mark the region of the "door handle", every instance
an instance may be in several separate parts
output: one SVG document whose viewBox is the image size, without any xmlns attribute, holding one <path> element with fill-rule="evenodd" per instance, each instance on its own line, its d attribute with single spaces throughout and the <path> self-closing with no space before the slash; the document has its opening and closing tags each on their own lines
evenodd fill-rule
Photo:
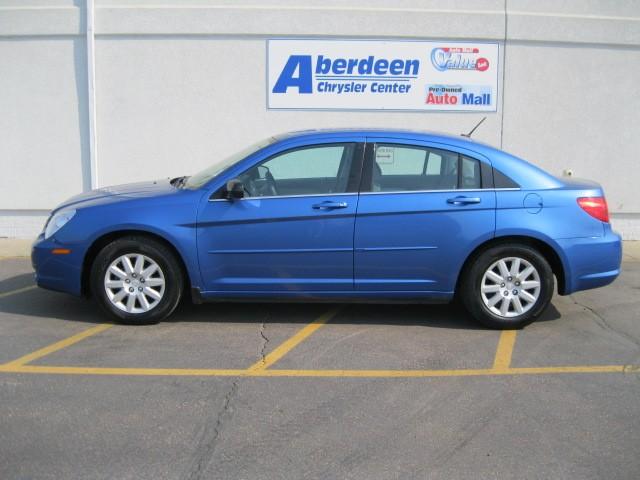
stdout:
<svg viewBox="0 0 640 480">
<path fill-rule="evenodd" d="M 481 199 L 478 197 L 474 197 L 458 196 L 456 197 L 447 199 L 447 204 L 460 205 L 477 204 L 481 202 Z"/>
<path fill-rule="evenodd" d="M 345 208 L 349 205 L 345 202 L 324 201 L 318 204 L 311 205 L 313 209 L 322 210 L 328 210 Z"/>
</svg>

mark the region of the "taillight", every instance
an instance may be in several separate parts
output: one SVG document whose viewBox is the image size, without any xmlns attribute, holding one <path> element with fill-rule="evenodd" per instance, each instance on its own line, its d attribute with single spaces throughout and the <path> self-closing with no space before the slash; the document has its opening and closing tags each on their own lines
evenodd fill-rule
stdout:
<svg viewBox="0 0 640 480">
<path fill-rule="evenodd" d="M 586 212 L 593 217 L 604 222 L 609 222 L 609 216 L 607 203 L 605 197 L 581 197 L 577 199 L 577 201 L 580 207 Z"/>
</svg>

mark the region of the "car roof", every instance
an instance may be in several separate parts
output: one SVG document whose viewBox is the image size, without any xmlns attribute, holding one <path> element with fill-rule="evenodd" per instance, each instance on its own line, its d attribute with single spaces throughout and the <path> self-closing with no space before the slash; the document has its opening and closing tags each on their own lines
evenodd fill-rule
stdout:
<svg viewBox="0 0 640 480">
<path fill-rule="evenodd" d="M 399 138 L 416 138 L 436 140 L 461 141 L 463 143 L 471 143 L 476 144 L 481 143 L 464 137 L 440 132 L 405 129 L 385 128 L 340 128 L 338 129 L 314 129 L 295 131 L 283 133 L 275 136 L 279 140 L 295 138 L 331 136 L 340 135 L 368 136 L 372 135 L 379 136 L 387 136 Z"/>
<path fill-rule="evenodd" d="M 358 136 L 363 137 L 372 136 L 424 141 L 452 145 L 489 155 L 496 152 L 504 153 L 489 144 L 477 140 L 460 135 L 456 135 L 440 132 L 405 129 L 383 128 L 341 128 L 337 129 L 313 129 L 288 132 L 273 136 L 277 141 L 292 140 L 320 140 L 327 137 L 344 136 Z"/>
<path fill-rule="evenodd" d="M 296 131 L 275 135 L 274 139 L 278 142 L 298 141 L 314 141 L 332 137 L 350 136 L 357 137 L 367 137 L 371 136 L 410 140 L 419 140 L 452 146 L 478 153 L 489 159 L 494 167 L 510 177 L 525 188 L 558 188 L 563 184 L 554 176 L 534 165 L 526 161 L 483 142 L 460 135 L 455 135 L 439 132 L 404 129 L 374 128 L 341 128 L 337 129 L 319 129 Z"/>
</svg>

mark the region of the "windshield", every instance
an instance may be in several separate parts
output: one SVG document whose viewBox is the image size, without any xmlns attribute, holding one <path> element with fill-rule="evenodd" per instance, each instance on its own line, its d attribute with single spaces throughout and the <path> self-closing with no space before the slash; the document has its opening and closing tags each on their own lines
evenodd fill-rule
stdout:
<svg viewBox="0 0 640 480">
<path fill-rule="evenodd" d="M 194 189 L 201 187 L 213 178 L 234 164 L 243 159 L 274 142 L 276 140 L 274 137 L 270 137 L 254 144 L 199 172 L 187 178 L 186 182 L 184 184 L 185 188 Z"/>
</svg>

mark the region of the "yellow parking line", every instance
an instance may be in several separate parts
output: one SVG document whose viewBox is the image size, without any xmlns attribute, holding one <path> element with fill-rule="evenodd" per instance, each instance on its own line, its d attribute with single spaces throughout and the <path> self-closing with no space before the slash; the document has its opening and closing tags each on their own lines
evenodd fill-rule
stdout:
<svg viewBox="0 0 640 480">
<path fill-rule="evenodd" d="M 336 378 L 409 378 L 495 376 L 542 375 L 549 374 L 640 373 L 640 365 L 601 365 L 526 367 L 511 368 L 510 365 L 516 338 L 516 331 L 502 331 L 500 337 L 492 368 L 478 369 L 406 370 L 366 370 L 332 369 L 318 370 L 292 369 L 268 369 L 337 314 L 341 308 L 335 308 L 325 313 L 281 344 L 263 360 L 256 363 L 248 369 L 210 369 L 102 367 L 27 365 L 28 363 L 65 348 L 110 328 L 113 324 L 100 324 L 0 366 L 0 373 L 90 375 L 139 376 L 179 376 L 242 377 L 313 377 Z"/>
<path fill-rule="evenodd" d="M 515 330 L 506 330 L 501 332 L 500 338 L 497 347 L 493 366 L 493 370 L 501 371 L 509 369 L 511 362 L 517 331 Z"/>
<path fill-rule="evenodd" d="M 592 365 L 588 366 L 561 366 L 539 367 L 524 367 L 512 368 L 505 370 L 505 374 L 520 375 L 530 375 L 568 373 L 640 373 L 640 369 L 636 366 L 624 365 Z"/>
<path fill-rule="evenodd" d="M 298 370 L 260 369 L 250 370 L 228 369 L 130 368 L 51 366 L 19 365 L 5 364 L 0 367 L 0 372 L 9 373 L 24 373 L 90 375 L 151 376 L 208 376 L 215 377 L 219 376 L 254 377 L 313 377 L 336 378 L 415 378 L 438 377 L 503 376 L 559 374 L 632 373 L 640 374 L 640 366 L 618 365 L 570 366 L 531 367 L 511 368 L 502 370 L 490 369 L 430 370 Z"/>
<path fill-rule="evenodd" d="M 31 286 L 24 287 L 14 290 L 6 292 L 0 293 L 0 298 L 4 298 L 8 296 L 25 292 L 36 288 L 36 286 L 34 285 L 29 285 Z"/>
<path fill-rule="evenodd" d="M 113 326 L 112 324 L 100 324 L 98 325 L 83 331 L 77 334 L 57 342 L 26 355 L 1 366 L 0 368 L 9 368 L 25 366 L 28 363 L 62 349 L 70 346 L 84 339 L 96 334 L 104 331 Z"/>
<path fill-rule="evenodd" d="M 326 312 L 314 321 L 306 326 L 294 335 L 285 341 L 270 353 L 247 369 L 249 371 L 259 371 L 267 369 L 283 357 L 299 344 L 330 320 L 340 311 L 339 307 Z"/>
<path fill-rule="evenodd" d="M 282 377 L 330 377 L 375 378 L 401 378 L 424 377 L 465 377 L 476 376 L 523 375 L 573 373 L 640 373 L 640 368 L 621 365 L 606 365 L 604 366 L 572 366 L 550 367 L 530 367 L 500 370 L 490 369 L 465 369 L 443 370 L 287 370 L 273 369 L 256 372 L 249 372 L 249 376 Z"/>
<path fill-rule="evenodd" d="M 210 369 L 152 368 L 86 367 L 56 366 L 24 365 L 19 365 L 5 364 L 0 367 L 0 372 L 9 373 L 30 373 L 53 374 L 90 375 L 109 375 L 132 376 L 247 376 L 247 370 L 241 369 Z"/>
</svg>

